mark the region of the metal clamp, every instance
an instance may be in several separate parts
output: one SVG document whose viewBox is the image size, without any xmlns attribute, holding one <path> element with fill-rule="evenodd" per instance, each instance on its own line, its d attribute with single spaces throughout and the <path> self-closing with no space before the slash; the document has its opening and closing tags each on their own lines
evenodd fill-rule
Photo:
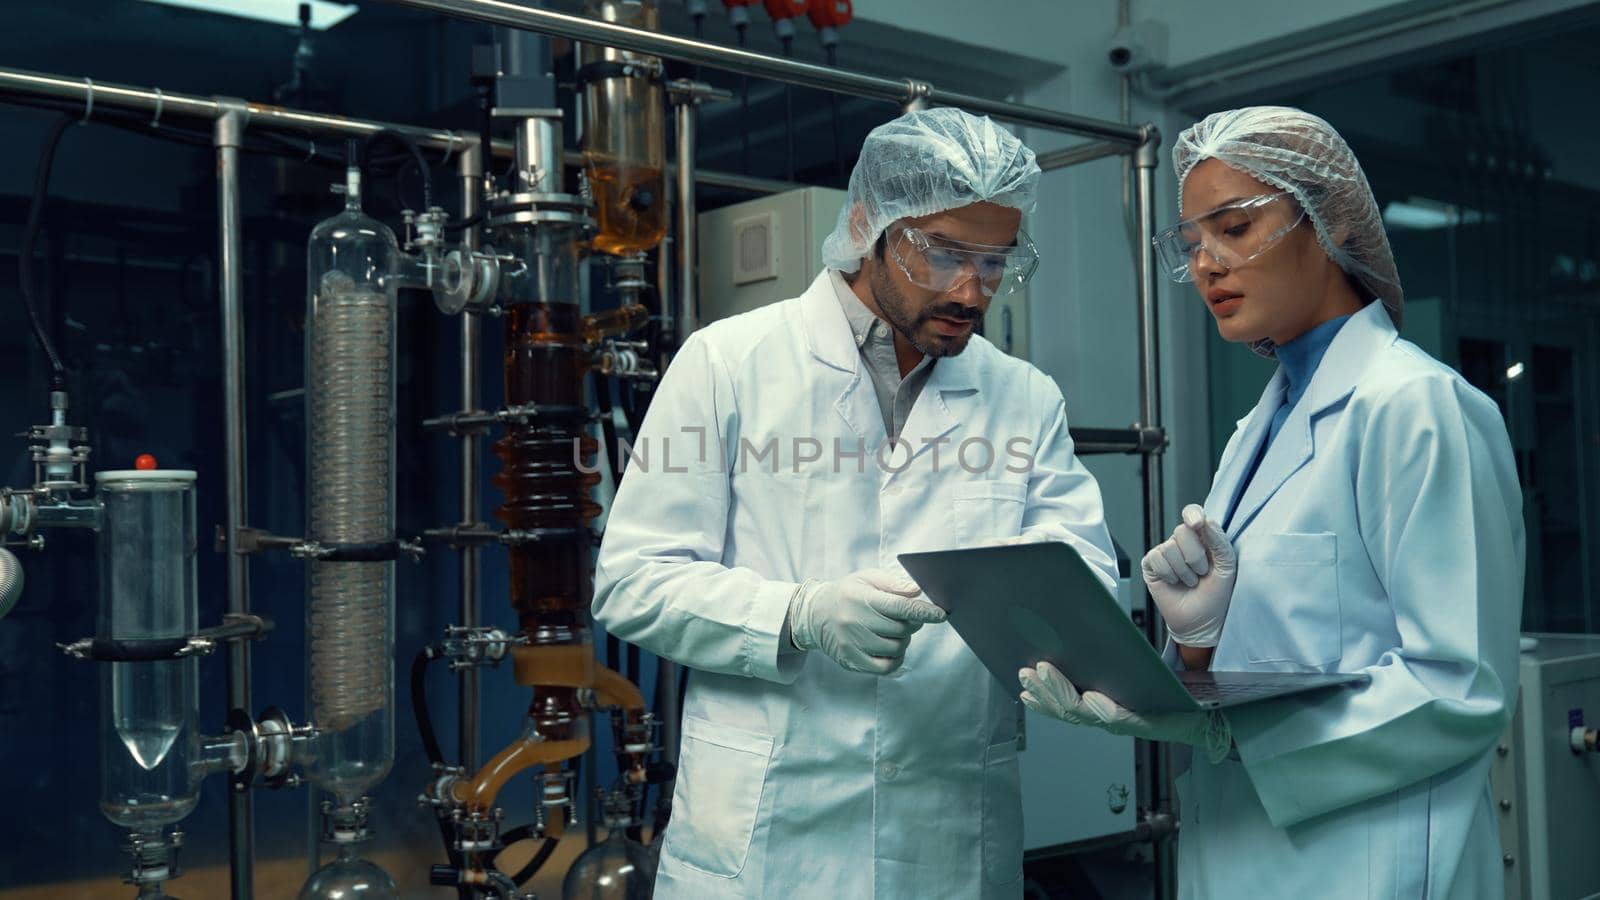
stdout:
<svg viewBox="0 0 1600 900">
<path fill-rule="evenodd" d="M 99 637 L 82 639 L 68 643 L 56 643 L 57 648 L 66 655 L 76 659 L 100 662 L 154 662 L 209 655 L 216 650 L 217 641 L 204 637 L 191 636 L 175 638 L 132 640 L 119 640 Z"/>
<path fill-rule="evenodd" d="M 499 530 L 480 524 L 460 525 L 425 530 L 423 536 L 425 540 L 444 542 L 455 548 L 496 544 L 514 546 L 532 543 L 566 541 L 585 542 L 596 542 L 599 536 L 589 528 L 552 528 Z"/>
<path fill-rule="evenodd" d="M 928 82 L 908 78 L 905 79 L 906 89 L 905 99 L 902 106 L 904 112 L 912 112 L 926 110 L 934 87 Z"/>
<path fill-rule="evenodd" d="M 371 805 L 370 797 L 361 797 L 347 805 L 335 806 L 332 801 L 325 801 L 321 804 L 322 820 L 322 838 L 324 842 L 343 845 L 364 842 L 371 839 L 372 833 L 367 826 Z"/>
<path fill-rule="evenodd" d="M 676 79 L 667 83 L 666 87 L 670 101 L 677 106 L 688 103 L 697 104 L 708 101 L 728 102 L 734 99 L 733 93 L 729 90 L 715 87 L 709 84 L 691 79 Z"/>
<path fill-rule="evenodd" d="M 527 646 L 530 638 L 524 634 L 510 635 L 498 628 L 449 625 L 445 628 L 446 635 L 440 646 L 444 656 L 450 660 L 449 667 L 451 671 L 459 671 L 482 666 L 497 666 L 514 646 Z"/>
<path fill-rule="evenodd" d="M 490 852 L 501 847 L 500 835 L 503 810 L 496 806 L 489 814 L 474 812 L 463 814 L 461 810 L 456 810 L 451 817 L 456 835 L 455 844 L 456 849 L 464 853 Z"/>
<path fill-rule="evenodd" d="M 224 624 L 200 631 L 186 638 L 131 640 L 119 640 L 104 638 L 87 638 L 66 644 L 57 644 L 64 654 L 79 659 L 113 662 L 159 661 L 211 655 L 219 645 L 229 642 L 261 639 L 276 626 L 270 619 L 248 614 L 227 614 Z"/>
<path fill-rule="evenodd" d="M 664 73 L 664 65 L 660 59 L 655 57 L 629 57 L 621 59 L 591 62 L 579 68 L 575 74 L 576 85 L 581 88 L 591 82 L 613 78 L 640 78 L 659 79 Z"/>
<path fill-rule="evenodd" d="M 502 264 L 511 258 L 498 256 L 491 247 L 479 252 L 466 248 L 458 248 L 444 255 L 440 272 L 433 289 L 435 304 L 441 313 L 452 315 L 465 312 L 484 313 L 496 308 L 494 301 L 499 291 Z"/>
<path fill-rule="evenodd" d="M 467 778 L 467 769 L 462 766 L 450 766 L 439 763 L 433 763 L 434 778 L 417 798 L 417 805 L 424 807 L 431 808 L 442 815 L 444 811 L 457 809 L 459 804 L 454 795 L 455 786 Z"/>
<path fill-rule="evenodd" d="M 536 420 L 569 421 L 585 421 L 595 419 L 596 415 L 583 405 L 539 405 L 530 403 L 510 407 L 493 412 L 465 411 L 427 419 L 422 424 L 425 430 L 446 431 L 455 436 L 484 433 L 489 426 L 497 424 L 512 425 L 526 425 Z"/>
<path fill-rule="evenodd" d="M 1159 426 L 1150 426 L 1135 424 L 1133 428 L 1137 432 L 1138 446 L 1137 452 L 1147 454 L 1161 454 L 1170 443 L 1169 438 L 1165 429 Z"/>
<path fill-rule="evenodd" d="M 303 777 L 291 773 L 291 765 L 295 755 L 295 746 L 307 743 L 316 737 L 317 731 L 311 726 L 296 726 L 282 710 L 276 707 L 268 707 L 258 719 L 252 719 L 247 712 L 236 708 L 230 712 L 227 722 L 228 729 L 244 734 L 247 754 L 245 764 L 230 777 L 230 787 L 236 794 L 248 790 L 256 778 L 260 778 L 263 785 L 272 789 L 293 788 L 304 784 Z"/>
<path fill-rule="evenodd" d="M 433 206 L 420 213 L 405 208 L 401 212 L 405 233 L 405 239 L 402 245 L 406 252 L 410 253 L 437 248 L 443 244 L 445 224 L 449 214 L 441 207 Z"/>
<path fill-rule="evenodd" d="M 9 540 L 0 541 L 0 547 L 11 548 L 23 548 L 36 551 L 44 551 L 46 544 L 45 535 L 36 533 L 22 540 Z"/>
<path fill-rule="evenodd" d="M 599 374 L 614 378 L 651 381 L 659 379 L 660 373 L 641 356 L 648 351 L 648 343 L 640 341 L 621 341 L 607 340 L 596 354 L 593 367 Z"/>
<path fill-rule="evenodd" d="M 124 883 L 142 887 L 157 885 L 183 874 L 176 861 L 177 854 L 183 843 L 183 832 L 175 828 L 170 834 L 132 831 L 123 849 L 132 857 L 132 865 L 128 873 L 122 878 Z"/>
<path fill-rule="evenodd" d="M 403 553 L 418 561 L 426 552 L 419 541 L 396 538 L 384 541 L 327 543 L 296 537 L 276 535 L 250 527 L 240 527 L 235 552 L 244 555 L 251 555 L 268 550 L 284 550 L 297 558 L 326 562 L 385 562 L 398 559 Z M 218 552 L 226 551 L 226 530 L 219 525 L 216 534 Z"/>
<path fill-rule="evenodd" d="M 541 797 L 539 805 L 535 807 L 535 826 L 541 835 L 547 830 L 551 815 L 560 815 L 564 817 L 564 825 L 569 828 L 577 823 L 575 806 L 573 802 L 573 788 L 575 784 L 575 772 L 565 769 L 554 772 L 546 772 L 541 777 Z"/>
</svg>

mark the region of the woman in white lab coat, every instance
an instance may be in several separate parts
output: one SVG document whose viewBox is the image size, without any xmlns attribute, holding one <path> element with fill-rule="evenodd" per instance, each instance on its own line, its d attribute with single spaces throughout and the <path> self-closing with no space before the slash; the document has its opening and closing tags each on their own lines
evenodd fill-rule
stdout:
<svg viewBox="0 0 1600 900">
<path fill-rule="evenodd" d="M 1189 506 L 1171 538 L 1145 556 L 1142 572 L 1169 628 L 1168 658 L 1174 666 L 1214 670 L 1360 672 L 1371 676 L 1364 686 L 1238 707 L 1226 713 L 1140 718 L 1099 693 L 1079 693 L 1048 663 L 1022 671 L 1025 704 L 1064 719 L 1150 739 L 1196 744 L 1192 767 L 1180 780 L 1180 897 L 1489 898 L 1503 894 L 1503 866 L 1488 779 L 1492 750 L 1515 705 L 1524 544 L 1519 483 L 1502 417 L 1492 400 L 1398 334 L 1403 295 L 1377 204 L 1349 147 L 1324 120 L 1295 109 L 1258 107 L 1215 114 L 1183 132 L 1174 149 L 1184 220 L 1156 241 L 1169 275 L 1194 284 L 1224 338 L 1278 359 L 1278 371 L 1229 441 L 1204 507 Z"/>
</svg>

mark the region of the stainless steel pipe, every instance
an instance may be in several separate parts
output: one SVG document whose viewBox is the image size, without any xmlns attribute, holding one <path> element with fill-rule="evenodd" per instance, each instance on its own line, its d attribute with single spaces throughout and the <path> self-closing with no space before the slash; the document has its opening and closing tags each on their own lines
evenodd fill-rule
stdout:
<svg viewBox="0 0 1600 900">
<path fill-rule="evenodd" d="M 692 96 L 680 97 L 675 109 L 677 156 L 676 162 L 677 216 L 676 238 L 678 249 L 678 297 L 674 342 L 679 348 L 698 326 L 697 313 L 698 280 L 697 275 L 697 214 L 695 192 L 695 143 L 697 139 L 698 101 Z"/>
<path fill-rule="evenodd" d="M 247 524 L 246 440 L 242 295 L 242 225 L 238 154 L 243 140 L 244 116 L 240 107 L 219 103 L 224 110 L 214 121 L 214 137 L 217 165 L 220 236 L 218 283 L 220 288 L 225 420 L 225 475 L 228 510 L 226 530 L 227 570 L 227 611 L 234 616 L 247 615 L 250 609 L 247 555 L 239 553 L 239 531 Z M 253 797 L 249 791 L 230 791 L 230 879 L 232 900 L 249 900 L 253 895 L 254 843 Z M 250 641 L 227 642 L 228 665 L 227 680 L 230 708 L 249 711 L 252 703 Z"/>
<path fill-rule="evenodd" d="M 1149 135 L 1134 156 L 1134 201 L 1136 220 L 1136 259 L 1138 300 L 1140 423 L 1147 428 L 1159 430 L 1161 421 L 1159 348 L 1153 237 L 1155 219 L 1154 172 L 1158 163 L 1160 135 L 1152 126 L 1146 126 Z M 1154 547 L 1162 541 L 1165 528 L 1162 450 L 1158 447 L 1144 454 L 1141 461 L 1145 507 L 1145 547 Z M 1151 815 L 1163 815 L 1172 812 L 1171 755 L 1168 744 L 1147 744 L 1149 759 L 1147 773 Z M 1175 866 L 1176 848 L 1172 841 L 1156 838 L 1152 843 L 1154 860 L 1156 900 L 1168 900 L 1176 895 Z M 1158 610 L 1145 591 L 1147 631 L 1156 645 L 1163 628 Z"/>
<path fill-rule="evenodd" d="M 901 105 L 921 98 L 934 105 L 955 106 L 1020 124 L 1042 127 L 1120 143 L 1130 152 L 1142 142 L 1142 133 L 1138 127 L 1078 116 L 1042 108 L 949 91 L 909 79 L 895 80 L 712 44 L 688 38 L 624 26 L 504 0 L 388 0 L 392 4 L 589 43 L 601 44 L 638 53 L 659 56 L 836 93 L 879 99 Z"/>
<path fill-rule="evenodd" d="M 480 676 L 478 667 L 468 666 L 459 673 L 459 761 L 470 772 L 475 772 L 479 764 L 479 744 Z M 480 409 L 479 368 L 482 318 L 469 311 L 460 315 L 459 357 L 461 372 L 460 410 L 469 411 Z M 461 522 L 470 527 L 478 525 L 481 518 L 481 438 L 477 432 L 468 431 L 460 436 L 460 458 Z M 467 544 L 459 547 L 459 601 L 458 620 L 463 627 L 475 628 L 479 621 L 480 571 L 480 551 L 477 545 Z M 462 220 L 467 220 L 480 212 L 483 188 L 480 158 L 476 151 L 459 156 L 457 168 L 462 190 Z M 462 244 L 469 249 L 479 249 L 480 227 L 471 227 L 462 233 Z"/>
</svg>

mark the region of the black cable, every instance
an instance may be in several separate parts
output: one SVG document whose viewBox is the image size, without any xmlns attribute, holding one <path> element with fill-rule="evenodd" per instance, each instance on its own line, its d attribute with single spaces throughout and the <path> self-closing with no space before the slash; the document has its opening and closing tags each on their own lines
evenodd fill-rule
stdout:
<svg viewBox="0 0 1600 900">
<path fill-rule="evenodd" d="M 625 676 L 629 681 L 638 684 L 641 680 L 641 669 L 642 665 L 640 648 L 636 644 L 627 643 L 627 670 Z"/>
<path fill-rule="evenodd" d="M 410 687 L 413 711 L 425 753 L 432 764 L 444 766 L 443 754 L 431 721 L 426 695 L 426 676 L 428 664 L 439 656 L 437 648 L 425 645 L 414 657 L 410 672 Z M 449 825 L 443 817 L 436 816 L 436 822 L 449 865 L 459 871 L 463 868 L 462 855 L 456 850 Z M 457 888 L 458 900 L 469 900 L 471 895 L 468 888 L 461 886 Z"/>
<path fill-rule="evenodd" d="M 544 843 L 531 859 L 517 872 L 511 876 L 512 880 L 520 886 L 531 880 L 552 856 L 560 839 L 554 838 L 546 838 Z"/>
<path fill-rule="evenodd" d="M 480 161 L 480 172 L 487 177 L 492 177 L 494 173 L 492 140 L 493 126 L 493 82 L 478 82 L 477 88 L 480 110 L 480 141 L 479 145 Z M 474 189 L 481 190 L 481 186 L 475 186 Z"/>
<path fill-rule="evenodd" d="M 48 135 L 36 169 L 34 188 L 18 260 L 19 286 L 35 338 L 46 356 L 51 368 L 51 392 L 65 391 L 65 368 L 39 318 L 33 291 L 32 257 L 50 176 L 59 142 L 66 129 L 76 121 L 72 117 L 64 115 L 56 121 Z"/>
<path fill-rule="evenodd" d="M 484 212 L 479 212 L 465 219 L 455 222 L 447 223 L 444 227 L 447 232 L 459 232 L 476 226 L 484 220 L 485 216 Z"/>
<path fill-rule="evenodd" d="M 423 195 L 422 212 L 433 207 L 431 174 L 425 158 L 417 144 L 411 138 L 390 129 L 381 129 L 368 135 L 363 142 L 363 154 L 368 157 L 368 165 L 372 164 L 372 147 L 385 141 L 397 144 L 405 149 L 418 169 L 422 180 L 422 191 Z M 395 174 L 398 196 L 400 180 L 406 170 L 403 163 Z"/>
<path fill-rule="evenodd" d="M 429 713 L 426 696 L 426 678 L 427 666 L 437 655 L 436 649 L 430 646 L 425 646 L 415 655 L 410 672 L 410 686 L 413 711 L 425 753 L 432 764 L 444 765 L 444 757 Z"/>
</svg>

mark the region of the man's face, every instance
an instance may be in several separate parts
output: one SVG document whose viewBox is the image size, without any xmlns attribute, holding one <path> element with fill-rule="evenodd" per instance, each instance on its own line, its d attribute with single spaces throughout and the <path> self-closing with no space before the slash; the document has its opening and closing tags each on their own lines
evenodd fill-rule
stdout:
<svg viewBox="0 0 1600 900">
<path fill-rule="evenodd" d="M 904 219 L 890 226 L 884 236 L 883 253 L 875 252 L 862 261 L 862 273 L 866 277 L 879 312 L 913 347 L 926 356 L 936 358 L 957 355 L 965 349 L 975 326 L 988 309 L 991 298 L 984 295 L 979 279 L 971 276 L 945 293 L 931 290 L 913 283 L 897 259 L 903 259 L 914 268 L 916 263 L 908 255 L 920 252 L 907 241 L 901 241 L 903 227 L 917 228 L 931 239 L 1001 246 L 1015 244 L 1023 217 L 1020 210 L 983 201 L 929 216 Z"/>
</svg>

